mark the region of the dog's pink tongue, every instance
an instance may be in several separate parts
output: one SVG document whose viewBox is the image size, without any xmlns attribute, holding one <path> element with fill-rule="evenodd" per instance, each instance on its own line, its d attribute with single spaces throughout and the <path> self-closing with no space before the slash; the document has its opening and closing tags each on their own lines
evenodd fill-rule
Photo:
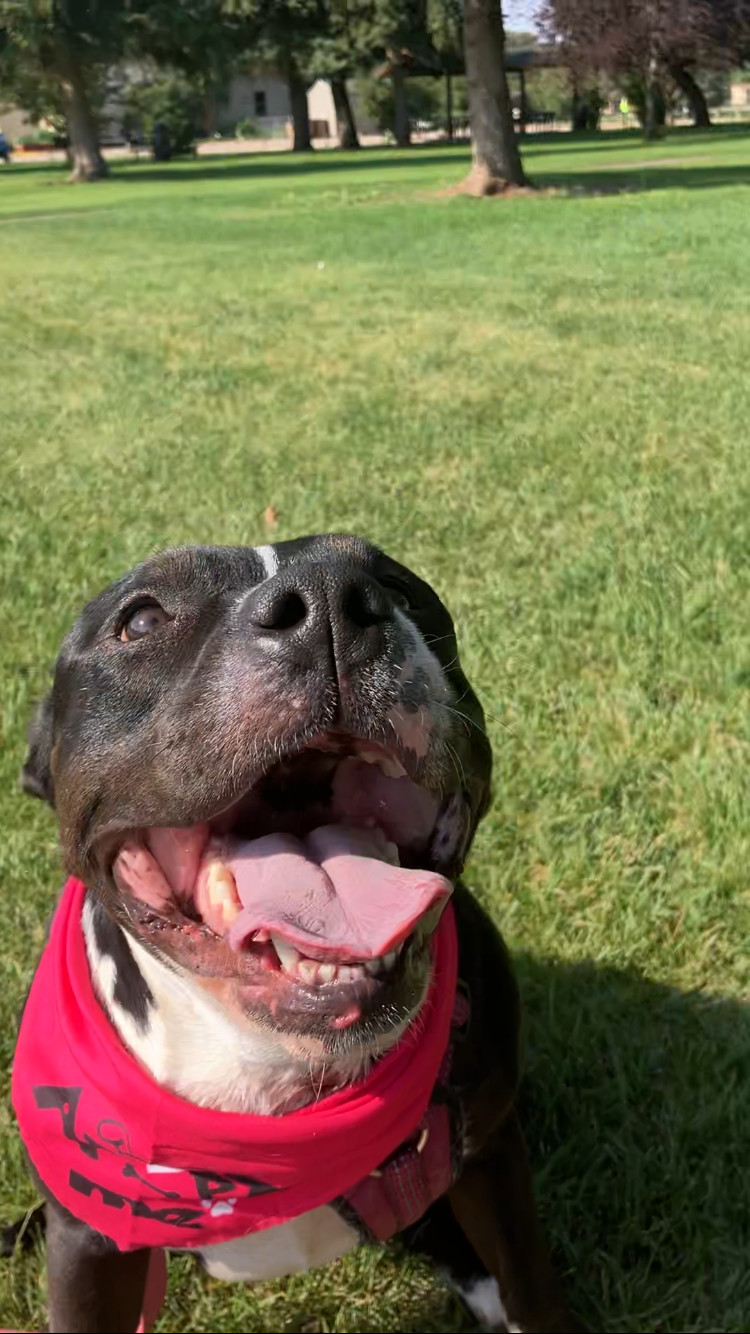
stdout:
<svg viewBox="0 0 750 1334">
<path fill-rule="evenodd" d="M 303 841 L 286 834 L 274 834 L 229 846 L 223 858 L 233 872 L 243 909 L 229 932 L 228 942 L 238 950 L 252 934 L 263 931 L 280 935 L 304 954 L 314 950 L 314 957 L 333 956 L 338 960 L 364 960 L 381 956 L 402 942 L 427 910 L 437 904 L 444 905 L 453 889 L 449 881 L 438 874 L 394 866 L 395 850 L 380 830 L 333 825 L 316 829 Z"/>
</svg>

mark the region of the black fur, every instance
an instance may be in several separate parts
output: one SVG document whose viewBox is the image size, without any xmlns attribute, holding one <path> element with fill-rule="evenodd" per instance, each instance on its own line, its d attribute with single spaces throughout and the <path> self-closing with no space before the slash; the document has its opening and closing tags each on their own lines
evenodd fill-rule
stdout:
<svg viewBox="0 0 750 1334">
<path fill-rule="evenodd" d="M 87 898 L 91 906 L 94 936 L 99 952 L 110 957 L 115 966 L 114 1000 L 133 1020 L 143 1033 L 148 1028 L 149 1014 L 154 1002 L 151 991 L 136 962 L 124 932 L 109 916 L 100 900 L 90 893 Z"/>
</svg>

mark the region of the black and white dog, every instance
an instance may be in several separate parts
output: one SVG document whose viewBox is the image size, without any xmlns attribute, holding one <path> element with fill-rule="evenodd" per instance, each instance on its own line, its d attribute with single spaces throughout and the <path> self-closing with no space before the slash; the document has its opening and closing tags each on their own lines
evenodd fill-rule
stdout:
<svg viewBox="0 0 750 1334">
<path fill-rule="evenodd" d="M 404 1239 L 448 1270 L 483 1327 L 548 1331 L 575 1330 L 538 1235 L 525 1152 L 514 1108 L 518 1071 L 519 1003 L 508 957 L 497 931 L 457 878 L 489 796 L 491 757 L 480 706 L 460 667 L 452 619 L 431 587 L 374 547 L 350 535 L 324 535 L 257 548 L 190 548 L 165 552 L 134 569 L 86 606 L 62 647 L 51 693 L 32 728 L 22 785 L 54 805 L 66 870 L 82 884 L 80 923 L 90 975 L 113 1041 L 149 1081 L 194 1107 L 279 1123 L 356 1087 L 399 1050 L 405 1033 L 419 1034 L 449 892 L 457 930 L 459 991 L 467 998 L 439 1081 L 451 1126 L 441 1197 L 393 1215 Z M 143 1305 L 150 1246 L 120 1245 L 56 1192 L 27 1138 L 32 1169 L 46 1198 L 51 1330 L 71 1333 L 135 1329 Z M 229 1280 L 267 1279 L 327 1262 L 381 1231 L 341 1192 L 313 1209 L 243 1235 L 194 1246 L 210 1273 Z M 411 1125 L 407 1153 L 421 1153 L 426 1132 Z M 70 1125 L 78 1090 L 66 1089 L 61 1122 Z M 79 1128 L 74 1147 L 105 1161 Z M 132 1109 L 120 1107 L 116 1125 L 127 1127 Z M 316 1142 L 310 1139 L 306 1161 L 315 1166 Z M 369 1174 L 377 1184 L 389 1163 Z"/>
</svg>

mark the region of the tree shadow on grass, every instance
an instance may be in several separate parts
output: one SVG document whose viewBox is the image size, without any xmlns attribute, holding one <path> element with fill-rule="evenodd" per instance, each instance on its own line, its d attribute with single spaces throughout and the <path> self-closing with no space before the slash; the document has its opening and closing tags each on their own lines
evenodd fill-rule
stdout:
<svg viewBox="0 0 750 1334">
<path fill-rule="evenodd" d="M 519 1103 L 544 1226 L 572 1308 L 590 1329 L 612 1334 L 661 1331 L 740 1332 L 750 1329 L 750 1190 L 747 1167 L 750 1157 L 750 1006 L 654 984 L 636 973 L 592 964 L 566 965 L 522 955 L 515 959 L 524 1002 L 526 1072 Z M 397 1327 L 404 1332 L 470 1330 L 473 1326 L 453 1296 L 438 1284 Z M 384 1328 L 376 1319 L 350 1325 L 363 1332 Z M 326 1329 L 335 1312 L 323 1312 L 319 1328 Z"/>
<path fill-rule="evenodd" d="M 521 1114 L 534 1167 L 538 1200 L 558 1265 L 565 1274 L 571 1305 L 592 1329 L 611 1331 L 738 1331 L 750 1328 L 750 1190 L 747 1167 L 750 1156 L 750 1119 L 746 1110 L 750 1080 L 750 1006 L 653 984 L 637 974 L 589 964 L 568 966 L 523 956 L 517 962 L 525 1008 L 527 1075 L 521 1095 Z"/>
<path fill-rule="evenodd" d="M 650 158 L 630 164 L 630 154 L 645 147 L 641 135 L 634 131 L 601 132 L 597 134 L 533 135 L 525 143 L 553 151 L 556 158 L 567 153 L 620 148 L 624 161 L 600 168 L 596 163 L 570 171 L 535 170 L 535 154 L 526 154 L 526 168 L 535 186 L 573 194 L 636 192 L 667 189 L 700 189 L 750 184 L 750 159 L 747 164 L 726 164 L 709 160 L 718 135 L 727 136 L 728 126 L 716 131 L 674 131 L 662 142 L 649 146 Z M 108 182 L 194 184 L 206 181 L 230 182 L 244 180 L 304 179 L 311 176 L 345 176 L 349 173 L 430 169 L 436 166 L 455 168 L 457 183 L 468 168 L 471 152 L 468 144 L 449 147 L 444 144 L 424 144 L 402 153 L 393 149 L 363 148 L 359 152 L 340 154 L 332 149 L 312 154 L 270 153 L 225 154 L 162 165 L 121 159 L 111 163 L 111 177 L 89 188 L 106 191 Z M 68 176 L 65 164 L 36 164 L 22 168 L 25 175 L 48 175 L 51 185 Z M 678 146 L 689 135 L 699 151 L 691 161 Z M 750 138 L 750 129 L 730 126 L 733 139 Z"/>
<path fill-rule="evenodd" d="M 229 180 L 239 178 L 275 179 L 281 176 L 303 177 L 317 173 L 345 173 L 362 170 L 386 170 L 450 164 L 462 167 L 463 157 L 459 150 L 440 151 L 431 145 L 422 145 L 401 154 L 394 150 L 364 148 L 354 153 L 341 154 L 331 149 L 308 154 L 294 154 L 290 152 L 213 155 L 186 163 L 163 167 L 124 164 L 122 170 L 113 171 L 112 179 L 152 182 L 157 181 Z M 471 155 L 466 147 L 465 156 L 468 164 Z"/>
<path fill-rule="evenodd" d="M 706 129 L 690 126 L 670 127 L 663 138 L 646 142 L 640 129 L 606 130 L 587 132 L 549 132 L 528 134 L 522 141 L 522 149 L 537 146 L 556 154 L 589 152 L 598 150 L 609 151 L 614 148 L 621 149 L 625 152 L 647 150 L 657 155 L 667 154 L 670 148 L 684 147 L 686 141 L 708 151 L 715 148 L 717 144 L 729 140 L 733 142 L 750 138 L 750 122 L 731 125 L 717 125 Z"/>
<path fill-rule="evenodd" d="M 547 172 L 531 173 L 534 184 L 541 188 L 551 188 L 575 196 L 585 197 L 590 194 L 637 193 L 671 189 L 697 190 L 750 184 L 750 164 L 681 166 L 678 157 L 671 164 L 666 153 L 664 157 L 653 162 L 628 165 L 620 164 L 608 170 L 582 169 L 569 173 Z"/>
<path fill-rule="evenodd" d="M 402 157 L 364 151 L 353 157 L 340 158 L 329 155 L 313 158 L 279 155 L 272 163 L 258 155 L 238 161 L 225 158 L 218 164 L 191 166 L 189 172 L 166 168 L 130 168 L 119 176 L 120 180 L 151 182 L 161 181 L 182 182 L 253 180 L 303 179 L 315 174 L 341 176 L 353 172 L 408 169 L 415 173 L 420 167 L 449 166 L 455 168 L 457 184 L 468 168 L 470 157 L 456 152 L 408 154 Z M 666 146 L 663 155 L 651 162 L 617 165 L 610 169 L 584 168 L 569 172 L 535 171 L 533 159 L 526 164 L 534 185 L 543 188 L 554 188 L 571 194 L 640 192 L 669 189 L 701 189 L 750 184 L 750 164 L 728 165 L 717 164 L 681 165 L 686 160 L 676 157 L 671 160 Z"/>
</svg>

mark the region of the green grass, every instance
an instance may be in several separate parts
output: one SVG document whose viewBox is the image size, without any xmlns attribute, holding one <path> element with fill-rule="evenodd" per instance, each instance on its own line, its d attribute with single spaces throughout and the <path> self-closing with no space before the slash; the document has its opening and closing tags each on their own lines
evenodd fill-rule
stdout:
<svg viewBox="0 0 750 1334">
<path fill-rule="evenodd" d="M 2 550 L 2 749 L 0 879 L 3 894 L 2 1067 L 11 1060 L 16 1015 L 61 877 L 51 815 L 15 791 L 27 717 L 47 681 L 58 643 L 83 600 L 151 549 L 178 542 L 265 542 L 265 507 L 279 510 L 275 538 L 341 527 L 365 533 L 433 580 L 457 618 L 465 665 L 487 707 L 496 758 L 495 802 L 473 852 L 468 878 L 505 932 L 517 959 L 527 1012 L 524 1108 L 542 1215 L 574 1306 L 593 1328 L 613 1331 L 750 1330 L 748 917 L 750 849 L 750 468 L 748 464 L 750 138 L 742 131 L 674 135 L 650 148 L 628 135 L 533 140 L 526 161 L 537 182 L 620 192 L 478 202 L 446 194 L 467 166 L 462 150 L 242 159 L 122 168 L 105 185 L 69 190 L 57 169 L 15 168 L 0 175 L 0 543 Z M 386 1252 L 363 1252 L 329 1270 L 248 1291 L 204 1281 L 186 1262 L 175 1263 L 162 1330 L 461 1330 L 462 1314 L 426 1269 Z M 40 1329 L 45 1301 L 37 1256 L 0 1266 L 0 1322 Z M 7 1101 L 1 1119 L 0 1202 L 8 1218 L 33 1201 Z"/>
</svg>

